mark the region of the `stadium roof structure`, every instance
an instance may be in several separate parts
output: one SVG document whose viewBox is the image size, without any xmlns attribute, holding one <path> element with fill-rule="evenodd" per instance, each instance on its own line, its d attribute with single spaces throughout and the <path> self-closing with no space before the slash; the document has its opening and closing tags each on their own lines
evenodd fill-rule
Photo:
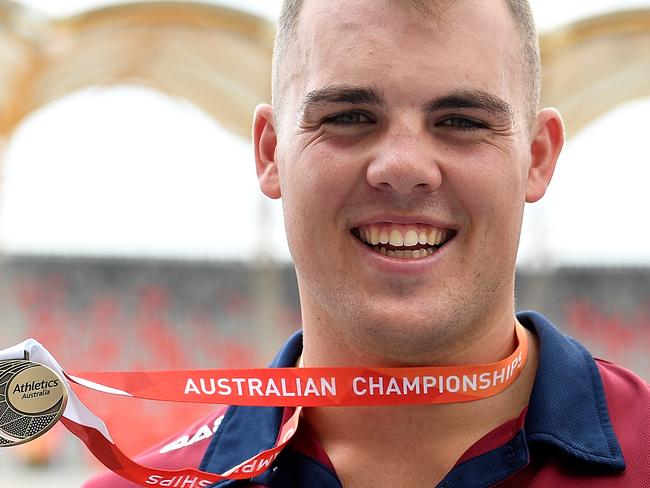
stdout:
<svg viewBox="0 0 650 488">
<path fill-rule="evenodd" d="M 101 8 L 63 19 L 48 19 L 14 2 L 0 1 L 0 137 L 8 137 L 29 113 L 70 93 L 87 87 L 126 84 L 143 85 L 189 101 L 212 116 L 228 129 L 249 136 L 253 109 L 257 103 L 270 99 L 270 75 L 274 25 L 267 20 L 228 8 L 194 2 L 144 2 Z"/>
</svg>

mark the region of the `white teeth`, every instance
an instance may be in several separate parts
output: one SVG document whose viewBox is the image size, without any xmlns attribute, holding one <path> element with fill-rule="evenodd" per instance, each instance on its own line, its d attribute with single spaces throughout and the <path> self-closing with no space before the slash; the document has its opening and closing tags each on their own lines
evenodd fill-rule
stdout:
<svg viewBox="0 0 650 488">
<path fill-rule="evenodd" d="M 438 237 L 438 231 L 434 229 L 432 230 L 431 230 L 428 236 L 427 243 L 430 245 L 435 245 Z"/>
<path fill-rule="evenodd" d="M 417 231 L 411 229 L 406 232 L 406 233 L 404 237 L 404 246 L 414 246 L 418 244 L 418 236 Z"/>
<path fill-rule="evenodd" d="M 369 226 L 358 229 L 358 235 L 361 240 L 372 246 L 375 246 L 375 250 L 379 252 L 379 244 L 389 244 L 396 247 L 407 247 L 428 246 L 427 250 L 423 248 L 416 250 L 419 253 L 413 255 L 414 258 L 425 257 L 425 255 L 420 256 L 420 252 L 431 254 L 430 250 L 432 246 L 438 246 L 447 241 L 449 234 L 449 230 L 437 229 L 423 230 L 409 229 L 403 234 L 401 230 L 397 228 L 382 228 L 378 226 Z M 410 258 L 410 255 L 405 256 Z"/>
<path fill-rule="evenodd" d="M 380 243 L 379 237 L 379 233 L 378 229 L 374 228 L 372 228 L 370 232 L 370 242 L 372 245 L 376 245 Z"/>
<path fill-rule="evenodd" d="M 434 250 L 433 248 L 426 248 L 428 249 L 408 250 L 400 250 L 394 251 L 394 257 L 404 259 L 419 259 L 427 257 L 429 255 L 433 254 Z M 388 256 L 391 256 L 391 251 L 388 251 Z"/>
<path fill-rule="evenodd" d="M 434 250 L 433 248 L 426 248 L 414 250 L 388 250 L 384 247 L 375 246 L 374 250 L 382 255 L 399 259 L 421 259 L 433 254 Z"/>
<path fill-rule="evenodd" d="M 390 233 L 389 240 L 389 244 L 395 246 L 403 246 L 404 244 L 404 240 L 402 235 L 400 231 L 396 229 L 393 229 Z"/>
</svg>

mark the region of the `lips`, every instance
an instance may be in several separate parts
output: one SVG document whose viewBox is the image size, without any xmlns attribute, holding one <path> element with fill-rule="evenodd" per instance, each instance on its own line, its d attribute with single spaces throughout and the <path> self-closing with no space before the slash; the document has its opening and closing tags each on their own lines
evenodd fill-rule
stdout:
<svg viewBox="0 0 650 488">
<path fill-rule="evenodd" d="M 433 254 L 438 249 L 447 243 L 454 236 L 454 231 L 425 224 L 408 224 L 380 223 L 359 226 L 353 229 L 352 233 L 360 240 L 376 252 L 389 257 L 404 259 L 421 259 Z"/>
</svg>

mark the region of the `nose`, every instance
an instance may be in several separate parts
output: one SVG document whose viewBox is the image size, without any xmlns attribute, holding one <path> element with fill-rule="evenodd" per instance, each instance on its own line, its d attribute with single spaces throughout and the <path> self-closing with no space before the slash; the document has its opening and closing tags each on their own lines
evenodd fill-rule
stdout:
<svg viewBox="0 0 650 488">
<path fill-rule="evenodd" d="M 402 195 L 408 195 L 416 193 L 426 193 L 435 191 L 442 185 L 443 177 L 434 145 L 426 131 L 408 132 L 403 130 L 398 133 L 386 134 L 383 143 L 379 147 L 377 153 L 367 167 L 366 176 L 368 182 L 371 186 L 382 190 L 393 191 Z"/>
</svg>

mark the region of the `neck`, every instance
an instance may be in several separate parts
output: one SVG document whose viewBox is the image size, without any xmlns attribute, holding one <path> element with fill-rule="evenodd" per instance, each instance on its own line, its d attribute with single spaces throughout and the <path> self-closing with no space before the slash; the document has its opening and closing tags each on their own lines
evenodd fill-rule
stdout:
<svg viewBox="0 0 650 488">
<path fill-rule="evenodd" d="M 389 407 L 346 407 L 305 409 L 304 416 L 316 433 L 334 465 L 337 473 L 346 487 L 381 486 L 435 486 L 473 443 L 498 426 L 519 416 L 528 403 L 537 367 L 537 344 L 533 335 L 527 332 L 529 347 L 528 360 L 519 378 L 506 390 L 494 396 L 478 401 L 448 404 Z M 503 359 L 513 351 L 513 345 L 500 356 L 493 359 Z M 310 358 L 306 348 L 304 357 Z"/>
</svg>

